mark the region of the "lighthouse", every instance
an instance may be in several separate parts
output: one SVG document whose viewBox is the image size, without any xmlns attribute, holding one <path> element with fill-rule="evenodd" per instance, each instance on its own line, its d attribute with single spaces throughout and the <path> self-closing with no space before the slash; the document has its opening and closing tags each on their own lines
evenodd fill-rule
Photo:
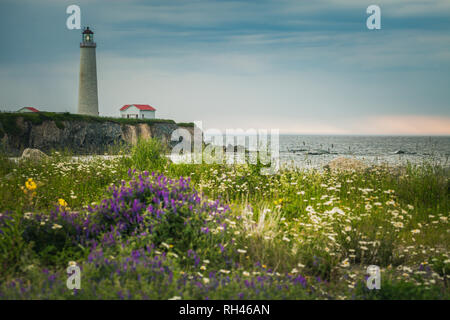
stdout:
<svg viewBox="0 0 450 320">
<path fill-rule="evenodd" d="M 94 41 L 94 32 L 87 27 L 82 31 L 82 41 L 80 44 L 80 62 L 79 85 L 78 110 L 78 114 L 83 114 L 97 116 L 99 115 L 98 106 L 97 78 L 96 65 L 96 44 Z"/>
</svg>

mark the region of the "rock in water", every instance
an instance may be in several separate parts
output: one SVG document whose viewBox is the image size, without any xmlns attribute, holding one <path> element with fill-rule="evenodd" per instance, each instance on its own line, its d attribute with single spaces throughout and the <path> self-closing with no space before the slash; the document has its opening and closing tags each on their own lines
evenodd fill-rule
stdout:
<svg viewBox="0 0 450 320">
<path fill-rule="evenodd" d="M 33 161 L 38 161 L 47 158 L 47 155 L 38 149 L 27 148 L 23 151 L 22 155 L 22 159 L 29 159 Z"/>
<path fill-rule="evenodd" d="M 342 171 L 349 171 L 353 170 L 358 171 L 366 169 L 368 167 L 361 161 L 356 159 L 341 157 L 334 159 L 327 164 L 327 165 L 323 167 L 331 170 Z"/>
<path fill-rule="evenodd" d="M 315 150 L 307 152 L 308 155 L 319 155 L 330 154 L 330 152 L 326 150 L 318 149 L 319 150 Z"/>
<path fill-rule="evenodd" d="M 410 152 L 402 150 L 398 150 L 393 153 L 395 154 L 401 154 L 414 155 L 417 153 L 415 152 Z"/>
</svg>

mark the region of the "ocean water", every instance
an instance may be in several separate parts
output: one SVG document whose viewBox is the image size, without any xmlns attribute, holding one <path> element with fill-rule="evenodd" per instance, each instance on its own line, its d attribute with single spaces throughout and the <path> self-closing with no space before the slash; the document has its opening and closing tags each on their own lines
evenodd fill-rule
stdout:
<svg viewBox="0 0 450 320">
<path fill-rule="evenodd" d="M 437 136 L 428 137 L 424 136 L 365 136 L 299 135 L 280 135 L 279 139 L 280 153 L 279 153 L 281 164 L 290 165 L 306 169 L 313 168 L 319 169 L 334 159 L 340 157 L 354 158 L 369 164 L 387 164 L 392 166 L 403 165 L 407 163 L 419 164 L 430 162 L 450 168 L 450 136 L 441 137 Z M 89 161 L 95 157 L 114 158 L 118 156 L 96 155 L 72 157 L 74 161 Z M 211 142 L 211 136 L 205 135 L 205 142 Z M 20 158 L 10 158 L 16 162 Z"/>
<path fill-rule="evenodd" d="M 303 168 L 320 168 L 333 159 L 339 157 L 346 157 L 359 159 L 369 164 L 381 164 L 386 163 L 390 165 L 402 165 L 408 162 L 416 164 L 420 164 L 426 161 L 430 161 L 448 167 L 450 166 L 449 155 L 450 157 L 450 136 L 440 137 L 434 136 L 430 137 L 420 136 L 343 136 L 309 135 L 280 135 L 280 159 L 282 163 L 288 163 Z"/>
</svg>

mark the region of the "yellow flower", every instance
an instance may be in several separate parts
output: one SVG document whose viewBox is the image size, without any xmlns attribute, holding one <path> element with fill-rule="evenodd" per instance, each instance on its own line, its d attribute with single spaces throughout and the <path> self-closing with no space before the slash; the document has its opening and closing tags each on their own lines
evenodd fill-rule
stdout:
<svg viewBox="0 0 450 320">
<path fill-rule="evenodd" d="M 66 207 L 68 205 L 66 201 L 63 199 L 58 199 L 58 204 L 63 207 Z"/>
<path fill-rule="evenodd" d="M 31 191 L 36 189 L 37 187 L 36 183 L 34 182 L 32 178 L 29 178 L 25 183 L 26 188 Z"/>
<path fill-rule="evenodd" d="M 278 205 L 282 205 L 282 204 L 284 200 L 285 199 L 281 198 L 279 199 L 274 201 L 274 204 L 276 205 L 280 204 Z"/>
</svg>

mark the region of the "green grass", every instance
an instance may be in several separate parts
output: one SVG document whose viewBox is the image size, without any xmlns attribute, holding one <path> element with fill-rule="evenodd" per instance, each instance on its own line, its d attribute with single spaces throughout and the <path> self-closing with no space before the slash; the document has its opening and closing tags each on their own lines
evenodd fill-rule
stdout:
<svg viewBox="0 0 450 320">
<path fill-rule="evenodd" d="M 83 278 L 86 284 L 80 297 L 90 299 L 119 297 L 165 299 L 175 296 L 196 299 L 210 298 L 319 299 L 449 299 L 450 246 L 449 217 L 450 207 L 448 170 L 431 164 L 409 165 L 400 170 L 384 167 L 376 167 L 356 172 L 337 172 L 284 168 L 275 175 L 260 175 L 258 166 L 245 166 L 170 164 L 163 155 L 164 150 L 158 140 L 139 141 L 128 155 L 109 159 L 95 158 L 88 162 L 72 161 L 69 155 L 54 153 L 46 161 L 14 163 L 0 158 L 0 212 L 15 212 L 15 218 L 2 227 L 0 261 L 2 265 L 0 292 L 4 298 L 74 298 L 65 287 L 65 269 L 68 260 L 75 260 L 84 267 Z M 219 224 L 211 228 L 212 238 L 192 238 L 192 230 L 180 228 L 181 221 L 170 222 L 159 240 L 153 243 L 158 251 L 175 254 L 167 262 L 174 279 L 183 282 L 184 277 L 203 275 L 198 281 L 212 286 L 218 278 L 203 280 L 212 271 L 226 270 L 232 282 L 219 282 L 213 293 L 204 291 L 188 281 L 182 288 L 168 284 L 167 275 L 136 266 L 136 270 L 112 275 L 108 264 L 98 267 L 87 261 L 86 248 L 66 247 L 63 229 L 39 237 L 39 243 L 26 241 L 23 235 L 23 220 L 26 213 L 49 212 L 56 207 L 59 199 L 64 199 L 72 211 L 83 211 L 87 205 L 98 203 L 108 195 L 108 186 L 130 180 L 128 174 L 130 169 L 159 171 L 170 178 L 190 177 L 194 188 L 209 199 L 220 199 L 231 208 L 225 231 Z M 114 261 L 127 258 L 132 252 L 155 240 L 130 235 L 122 249 L 105 249 L 104 256 L 112 255 Z M 382 275 L 382 290 L 369 292 L 364 285 L 365 270 L 371 263 L 380 266 Z M 260 275 L 274 274 L 266 290 L 259 291 L 246 286 L 240 279 Z M 301 275 L 308 284 L 304 287 L 285 287 L 286 278 Z M 19 289 L 6 285 L 19 279 L 25 283 L 33 282 L 26 296 L 21 296 Z M 34 194 L 22 188 L 30 177 L 38 184 Z M 201 258 L 198 266 L 185 249 L 194 244 L 196 253 Z M 44 269 L 49 269 L 57 275 L 50 288 Z M 217 238 L 226 246 L 226 256 L 217 251 Z M 196 219 L 195 212 L 184 212 Z M 175 226 L 178 234 L 170 234 Z M 182 247 L 175 244 L 184 239 Z"/>
<path fill-rule="evenodd" d="M 190 122 L 189 123 L 183 122 L 177 123 L 178 126 L 183 127 L 192 127 L 192 128 L 194 127 L 194 123 Z"/>
</svg>

